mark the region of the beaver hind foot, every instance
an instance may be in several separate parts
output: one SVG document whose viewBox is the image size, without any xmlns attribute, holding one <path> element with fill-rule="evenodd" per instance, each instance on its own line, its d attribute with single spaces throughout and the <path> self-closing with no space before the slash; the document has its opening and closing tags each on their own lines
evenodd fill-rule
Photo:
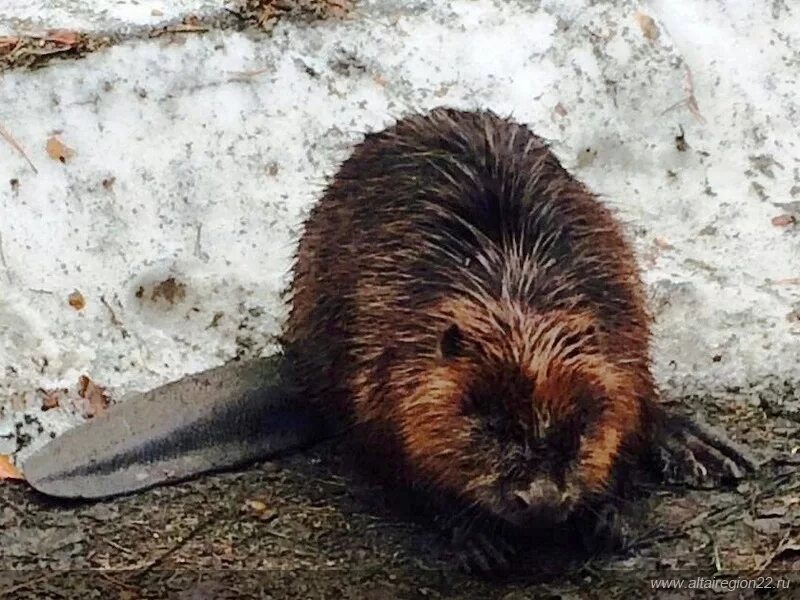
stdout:
<svg viewBox="0 0 800 600">
<path fill-rule="evenodd" d="M 758 469 L 759 463 L 743 448 L 731 440 L 721 431 L 699 420 L 682 415 L 663 412 L 660 416 L 661 426 L 655 437 L 650 453 L 650 457 L 663 483 L 707 489 L 740 480 Z"/>
</svg>

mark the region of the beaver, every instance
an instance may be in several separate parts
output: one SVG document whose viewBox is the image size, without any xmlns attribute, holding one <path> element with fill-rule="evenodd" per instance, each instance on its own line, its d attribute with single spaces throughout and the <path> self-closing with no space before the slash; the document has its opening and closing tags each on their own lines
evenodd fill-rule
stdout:
<svg viewBox="0 0 800 600">
<path fill-rule="evenodd" d="M 632 248 L 610 210 L 563 168 L 544 142 L 525 126 L 491 113 L 441 108 L 407 117 L 358 143 L 309 214 L 298 249 L 288 296 L 290 314 L 282 334 L 285 355 L 225 365 L 157 388 L 110 409 L 109 413 L 59 437 L 24 463 L 26 478 L 37 490 L 60 497 L 105 498 L 307 447 L 345 429 L 355 462 L 444 519 L 464 567 L 485 574 L 501 574 L 518 563 L 519 551 L 549 537 L 584 537 L 602 549 L 619 538 L 635 468 L 641 464 L 666 481 L 706 486 L 740 478 L 758 463 L 719 432 L 665 406 L 658 397 L 649 362 L 650 319 Z"/>
<path fill-rule="evenodd" d="M 348 437 L 360 446 L 359 459 L 374 465 L 382 477 L 421 492 L 449 514 L 480 515 L 515 532 L 564 523 L 575 515 L 601 515 L 623 491 L 633 463 L 645 453 L 658 454 L 670 466 L 684 465 L 696 476 L 741 474 L 741 460 L 729 447 L 690 422 L 661 410 L 650 366 L 650 323 L 643 286 L 631 246 L 609 208 L 563 168 L 546 143 L 526 126 L 488 111 L 464 111 L 444 107 L 404 117 L 384 130 L 366 135 L 336 173 L 306 220 L 295 259 L 283 340 L 293 386 L 304 400 L 352 429 Z M 474 569 L 497 571 L 512 562 L 516 546 L 483 533 L 458 536 Z"/>
</svg>

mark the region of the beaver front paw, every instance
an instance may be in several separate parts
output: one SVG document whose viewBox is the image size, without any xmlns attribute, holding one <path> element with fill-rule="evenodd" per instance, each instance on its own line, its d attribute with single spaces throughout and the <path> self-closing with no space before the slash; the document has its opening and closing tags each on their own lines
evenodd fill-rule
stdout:
<svg viewBox="0 0 800 600">
<path fill-rule="evenodd" d="M 746 450 L 732 441 L 722 432 L 706 424 L 682 415 L 668 414 L 664 413 L 654 437 L 651 455 L 663 481 L 669 484 L 676 484 L 702 488 L 712 488 L 724 483 L 734 482 L 757 470 L 759 463 Z"/>
<path fill-rule="evenodd" d="M 576 527 L 580 541 L 585 551 L 591 554 L 605 554 L 623 550 L 630 537 L 630 526 L 620 507 L 610 503 L 584 510 L 577 516 Z"/>
</svg>

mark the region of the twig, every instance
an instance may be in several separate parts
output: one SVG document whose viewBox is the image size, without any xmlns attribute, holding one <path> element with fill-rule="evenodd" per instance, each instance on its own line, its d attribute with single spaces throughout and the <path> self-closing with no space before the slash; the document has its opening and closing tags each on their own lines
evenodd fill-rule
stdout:
<svg viewBox="0 0 800 600">
<path fill-rule="evenodd" d="M 790 278 L 786 278 L 775 280 L 769 281 L 767 285 L 793 285 L 800 284 L 800 277 L 794 277 Z"/>
<path fill-rule="evenodd" d="M 32 162 L 21 146 L 0 122 L 0 137 L 3 137 L 27 162 L 35 174 L 38 174 L 38 170 Z"/>
<path fill-rule="evenodd" d="M 196 526 L 183 538 L 177 543 L 150 561 L 139 569 L 136 567 L 130 570 L 137 570 L 136 579 L 144 576 L 166 560 L 170 556 L 177 552 L 215 521 L 219 513 L 214 513 L 208 518 L 204 520 Z"/>
<path fill-rule="evenodd" d="M 133 591 L 137 589 L 136 587 L 118 580 L 112 577 L 101 570 L 97 570 L 96 572 L 99 576 L 107 581 L 113 585 L 128 590 Z"/>
<path fill-rule="evenodd" d="M 132 550 L 121 545 L 117 543 L 112 540 L 105 537 L 101 537 L 102 541 L 116 549 L 130 556 L 136 556 L 137 553 Z"/>
<path fill-rule="evenodd" d="M 102 304 L 106 307 L 110 314 L 110 317 L 112 324 L 119 328 L 121 332 L 123 338 L 127 338 L 129 334 L 124 326 L 118 319 L 114 311 L 108 302 L 102 294 L 100 298 Z"/>
<path fill-rule="evenodd" d="M 204 262 L 208 262 L 209 258 L 208 254 L 202 250 L 202 242 L 201 238 L 202 234 L 202 223 L 197 225 L 196 231 L 196 235 L 194 253 L 195 256 L 200 259 Z"/>
<path fill-rule="evenodd" d="M 789 529 L 775 548 L 765 559 L 757 570 L 756 574 L 762 573 L 765 569 L 769 567 L 778 555 L 779 555 L 790 545 L 789 542 L 792 532 L 791 527 Z"/>
<path fill-rule="evenodd" d="M 698 103 L 695 95 L 692 72 L 687 63 L 686 68 L 687 90 L 687 96 L 683 99 L 666 108 L 662 113 L 662 115 L 675 109 L 680 106 L 686 106 L 695 118 L 701 123 L 706 123 L 705 119 L 700 112 Z"/>
<path fill-rule="evenodd" d="M 14 283 L 13 282 L 10 270 L 7 263 L 3 248 L 3 243 L 2 232 L 0 232 L 0 262 L 4 268 L 5 273 L 9 283 L 10 284 Z"/>
<path fill-rule="evenodd" d="M 233 80 L 239 81 L 243 80 L 247 80 L 267 72 L 270 70 L 270 66 L 258 69 L 253 70 L 237 71 L 230 71 L 229 74 L 233 76 Z"/>
<path fill-rule="evenodd" d="M 713 565 L 715 570 L 715 574 L 718 574 L 722 572 L 722 568 L 720 556 L 719 547 L 717 540 L 713 533 L 707 528 L 704 527 L 703 529 L 706 534 L 710 539 L 712 547 Z"/>
<path fill-rule="evenodd" d="M 0 598 L 9 598 L 13 593 L 39 584 L 51 579 L 59 574 L 59 571 L 55 571 L 29 581 L 25 581 L 0 590 Z"/>
<path fill-rule="evenodd" d="M 194 17 L 187 17 L 183 22 L 163 27 L 150 33 L 150 37 L 153 38 L 168 34 L 195 33 L 207 32 L 209 28 L 208 26 L 201 23 L 200 20 Z"/>
<path fill-rule="evenodd" d="M 700 112 L 696 98 L 694 88 L 692 72 L 687 63 L 686 70 L 688 96 L 686 100 L 687 106 L 692 113 L 701 123 L 705 123 L 705 119 Z"/>
</svg>

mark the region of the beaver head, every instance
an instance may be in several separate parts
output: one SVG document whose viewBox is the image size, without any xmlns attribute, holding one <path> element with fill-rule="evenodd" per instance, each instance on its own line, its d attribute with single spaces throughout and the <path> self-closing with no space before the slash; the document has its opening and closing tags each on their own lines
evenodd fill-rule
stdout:
<svg viewBox="0 0 800 600">
<path fill-rule="evenodd" d="M 429 367 L 412 393 L 396 407 L 401 414 L 401 446 L 418 478 L 434 489 L 453 495 L 468 505 L 485 510 L 508 523 L 522 527 L 562 522 L 578 507 L 604 495 L 627 443 L 639 428 L 640 408 L 633 382 L 600 352 L 600 332 L 591 314 L 575 311 L 537 311 L 511 302 L 480 302 L 471 299 L 449 301 L 438 310 L 436 346 L 429 358 Z"/>
</svg>

